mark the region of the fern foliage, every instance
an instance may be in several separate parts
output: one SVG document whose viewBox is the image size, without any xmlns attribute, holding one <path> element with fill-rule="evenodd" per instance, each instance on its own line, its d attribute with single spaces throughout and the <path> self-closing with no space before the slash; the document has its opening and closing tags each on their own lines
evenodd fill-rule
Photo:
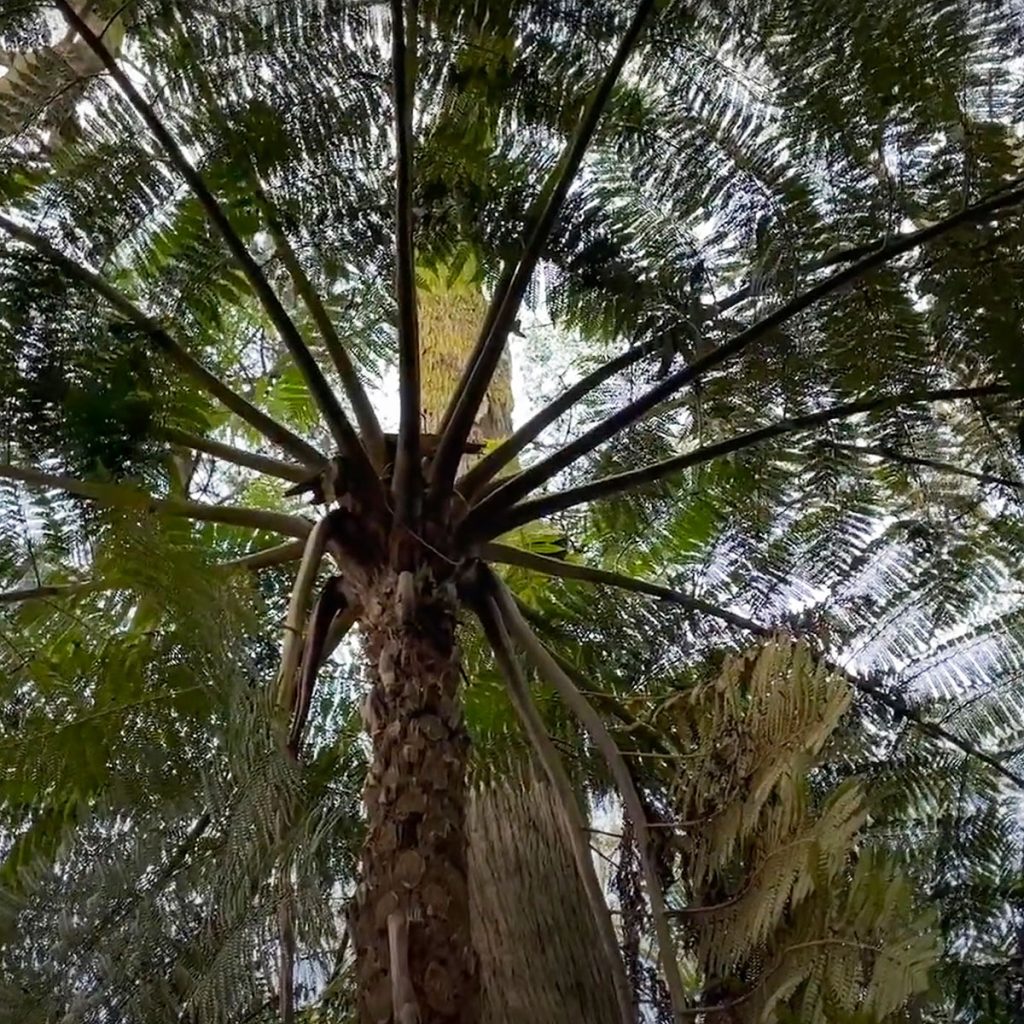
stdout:
<svg viewBox="0 0 1024 1024">
<path fill-rule="evenodd" d="M 1012 0 L 734 0 L 661 0 L 625 64 L 538 256 L 512 346 L 518 423 L 613 357 L 647 351 L 551 421 L 517 458 L 527 472 L 664 382 L 754 330 L 756 338 L 541 480 L 541 498 L 677 458 L 687 464 L 587 502 L 568 501 L 501 538 L 520 549 L 660 585 L 661 599 L 518 566 L 501 569 L 535 627 L 612 730 L 654 822 L 695 1015 L 748 1021 L 1012 1021 L 1022 1008 L 1019 798 L 1008 781 L 1024 774 L 1021 281 L 1024 230 L 1019 203 L 973 219 L 970 209 L 1021 187 L 1024 23 Z M 330 658 L 316 687 L 304 760 L 285 757 L 271 699 L 295 568 L 272 553 L 282 539 L 251 511 L 277 514 L 302 536 L 311 511 L 285 492 L 297 469 L 254 421 L 230 413 L 184 364 L 198 360 L 219 385 L 271 417 L 299 449 L 334 455 L 334 439 L 264 302 L 108 67 L 47 0 L 0 3 L 0 216 L 42 245 L 5 231 L 0 249 L 0 394 L 5 466 L 32 471 L 43 484 L 0 473 L 0 1021 L 268 1021 L 280 1014 L 282 907 L 294 920 L 296 1007 L 306 1021 L 354 1020 L 355 991 L 345 925 L 365 823 L 357 794 L 368 761 L 359 710 L 369 675 L 355 635 Z M 388 5 L 360 0 L 78 0 L 72 5 L 182 149 L 339 395 L 345 376 L 293 269 L 299 267 L 390 429 L 401 322 L 395 291 L 395 151 Z M 417 12 L 412 223 L 420 284 L 500 290 L 503 268 L 522 258 L 564 156 L 639 5 L 625 0 L 419 0 Z M 532 757 L 487 647 L 466 614 L 460 623 L 475 784 L 517 777 Z M 545 682 L 534 681 L 539 713 L 599 831 L 613 787 L 607 763 Z M 618 909 L 646 1015 L 665 1014 L 651 923 L 639 888 Z M 961 214 L 959 225 L 877 264 L 788 317 L 779 311 L 845 268 Z M 111 510 L 59 486 L 59 478 L 133 489 L 134 503 Z M 875 406 L 757 440 L 758 432 L 860 401 Z M 98 275 L 140 313 L 109 303 L 88 277 Z M 229 564 L 261 552 L 270 562 L 253 571 Z M 628 890 L 632 847 L 613 870 Z M 771 640 L 751 650 L 750 626 Z"/>
<path fill-rule="evenodd" d="M 870 792 L 859 778 L 849 778 L 832 787 L 821 785 L 815 771 L 851 699 L 848 684 L 830 673 L 804 644 L 780 637 L 726 663 L 718 678 L 667 700 L 662 710 L 681 746 L 682 767 L 672 805 L 682 819 L 679 872 L 688 891 L 688 906 L 680 912 L 711 1003 L 734 1004 L 742 1020 L 896 1020 L 908 999 L 926 990 L 941 944 L 933 913 L 916 906 L 913 886 L 882 848 L 863 844 L 870 818 Z"/>
</svg>

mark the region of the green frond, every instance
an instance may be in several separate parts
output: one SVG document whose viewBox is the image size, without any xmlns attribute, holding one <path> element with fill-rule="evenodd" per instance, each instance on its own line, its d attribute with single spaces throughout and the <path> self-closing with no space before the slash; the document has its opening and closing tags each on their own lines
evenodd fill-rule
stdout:
<svg viewBox="0 0 1024 1024">
<path fill-rule="evenodd" d="M 875 266 L 711 368 L 541 484 L 553 492 L 636 469 L 827 407 L 922 389 L 1008 385 L 989 398 L 883 408 L 737 449 L 656 483 L 528 523 L 506 540 L 526 549 L 640 578 L 734 613 L 732 623 L 660 600 L 506 567 L 502 576 L 612 730 L 648 807 L 695 1007 L 742 1022 L 1010 1024 L 1023 993 L 1020 801 L 994 767 L 1024 773 L 1024 657 L 1021 415 L 1024 235 L 1019 205 L 993 212 Z M 358 882 L 365 815 L 358 793 L 369 755 L 358 708 L 370 677 L 358 626 L 319 675 L 301 762 L 280 752 L 263 687 L 276 676 L 293 566 L 227 572 L 215 567 L 278 543 L 267 530 L 97 508 L 77 497 L 0 481 L 0 590 L 36 590 L 37 600 L 0 602 L 0 1022 L 271 1021 L 280 1017 L 277 908 L 289 897 L 297 917 L 297 1021 L 355 1020 L 355 953 L 343 947 L 345 908 Z M 661 3 L 619 79 L 530 282 L 512 346 L 518 421 L 633 345 L 649 353 L 575 403 L 518 454 L 526 470 L 857 260 L 1021 183 L 1024 107 L 1019 10 L 1007 0 L 666 2 Z M 395 420 L 394 174 L 387 5 L 355 0 L 261 0 L 257 3 L 91 0 L 77 5 L 193 162 L 339 395 L 335 369 L 268 222 L 276 221 L 389 429 Z M 92 50 L 66 34 L 53 2 L 0 2 L 0 208 L 127 295 L 221 381 L 328 458 L 335 448 L 303 379 L 219 235 Z M 537 201 L 637 6 L 625 0 L 420 0 L 412 205 L 420 284 L 444 269 L 491 294 L 504 268 L 519 261 Z M 303 514 L 276 476 L 180 444 L 181 432 L 260 457 L 281 454 L 156 351 L 150 338 L 36 250 L 5 235 L 0 242 L 0 406 L 7 464 L 145 494 Z M 532 754 L 469 616 L 459 624 L 472 784 L 523 778 Z M 642 1020 L 669 1020 L 628 834 L 608 875 Z M 538 710 L 598 828 L 608 816 L 609 774 L 553 693 L 535 683 Z M 454 519 L 419 539 L 472 576 Z M 824 664 L 843 665 L 887 696 L 885 707 L 852 693 Z M 779 632 L 754 651 L 736 617 Z M 937 740 L 932 722 L 989 763 Z"/>
</svg>

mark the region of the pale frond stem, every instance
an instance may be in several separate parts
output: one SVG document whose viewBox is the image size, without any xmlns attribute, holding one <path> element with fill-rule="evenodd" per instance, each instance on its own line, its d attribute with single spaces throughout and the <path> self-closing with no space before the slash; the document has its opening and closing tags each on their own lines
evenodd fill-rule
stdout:
<svg viewBox="0 0 1024 1024">
<path fill-rule="evenodd" d="M 0 228 L 12 237 L 36 250 L 45 258 L 97 293 L 115 310 L 139 328 L 169 360 L 203 389 L 274 444 L 309 466 L 322 466 L 325 460 L 322 454 L 293 432 L 254 406 L 201 364 L 155 320 L 101 276 L 62 253 L 44 237 L 0 215 Z"/>
<path fill-rule="evenodd" d="M 192 165 L 153 108 L 140 93 L 102 41 L 79 15 L 68 0 L 56 0 L 56 4 L 68 22 L 100 59 L 121 91 L 168 155 L 169 160 L 186 181 L 246 278 L 295 362 L 341 451 L 358 466 L 361 460 L 371 470 L 366 454 L 342 407 L 298 330 L 262 270 L 233 226 L 224 210 L 197 169 Z"/>
<path fill-rule="evenodd" d="M 168 461 L 169 485 L 182 496 L 187 497 L 193 480 L 200 461 L 201 453 L 189 449 L 185 449 L 172 443 L 170 448 Z"/>
<path fill-rule="evenodd" d="M 628 368 L 660 349 L 660 340 L 633 347 L 588 374 L 539 411 L 496 448 L 473 465 L 456 483 L 456 488 L 469 503 L 478 497 L 486 485 L 529 444 L 561 416 L 611 376 Z"/>
<path fill-rule="evenodd" d="M 210 455 L 215 458 L 284 480 L 295 482 L 304 482 L 309 476 L 308 468 L 240 449 L 234 446 L 196 435 L 175 428 L 165 427 L 157 429 L 158 434 L 171 443 L 188 449 Z"/>
<path fill-rule="evenodd" d="M 253 171 L 255 198 L 275 242 L 276 253 L 281 260 L 301 299 L 312 317 L 350 402 L 366 448 L 376 469 L 381 472 L 388 462 L 383 432 L 363 383 L 338 333 L 324 304 L 297 256 L 265 192 Z"/>
<path fill-rule="evenodd" d="M 627 978 L 609 910 L 589 852 L 588 830 L 569 776 L 533 702 L 523 670 L 513 652 L 510 638 L 494 598 L 485 594 L 476 611 L 499 668 L 505 679 L 510 701 L 561 807 L 564 827 L 605 953 L 614 975 L 613 980 L 623 1024 L 632 1024 L 635 1019 L 634 1001 Z"/>
<path fill-rule="evenodd" d="M 669 375 L 639 398 L 625 406 L 558 451 L 525 470 L 506 483 L 488 499 L 509 507 L 545 483 L 567 467 L 640 419 L 658 405 L 712 369 L 737 356 L 752 344 L 822 299 L 899 256 L 945 235 L 958 228 L 1012 213 L 1024 202 L 1024 188 L 1015 188 L 995 195 L 930 226 L 894 239 L 861 259 L 831 274 L 701 358 Z"/>
<path fill-rule="evenodd" d="M 398 306 L 399 388 L 400 417 L 393 475 L 393 487 L 396 525 L 409 528 L 417 519 L 421 499 L 422 475 L 420 454 L 421 411 L 420 352 L 414 257 L 412 195 L 413 149 L 412 119 L 415 84 L 410 75 L 416 52 L 409 52 L 405 21 L 404 0 L 391 0 L 392 32 L 392 65 L 397 159 L 396 182 L 396 294 Z M 409 30 L 414 42 L 414 25 Z"/>
<path fill-rule="evenodd" d="M 475 530 L 486 526 L 488 536 L 496 536 L 520 525 L 584 503 L 609 498 L 667 478 L 686 469 L 753 447 L 771 439 L 868 412 L 907 405 L 994 396 L 1008 393 L 1011 389 L 1005 385 L 993 384 L 969 388 L 951 388 L 908 392 L 845 403 L 802 416 L 788 418 L 766 427 L 695 449 L 688 453 L 552 494 L 528 500 L 505 510 L 499 505 L 506 487 L 496 491 L 474 509 L 467 518 L 464 529 L 469 537 L 474 536 Z"/>
<path fill-rule="evenodd" d="M 500 360 L 527 288 L 572 186 L 621 72 L 657 6 L 656 0 L 640 0 L 633 18 L 602 79 L 587 105 L 578 128 L 540 196 L 543 206 L 538 214 L 531 215 L 531 229 L 518 263 L 504 288 L 499 288 L 492 300 L 493 314 L 488 313 L 489 325 L 471 359 L 471 368 L 464 386 L 456 393 L 454 411 L 443 431 L 436 456 L 431 467 L 431 491 L 436 497 L 445 496 L 453 485 L 464 446 Z"/>
<path fill-rule="evenodd" d="M 310 532 L 310 522 L 302 517 L 255 508 L 214 505 L 175 498 L 161 498 L 121 485 L 89 482 L 7 464 L 0 464 L 0 477 L 21 482 L 31 487 L 55 489 L 95 501 L 102 506 L 136 509 L 145 512 L 153 512 L 200 521 L 216 522 L 275 532 L 304 539 Z"/>
<path fill-rule="evenodd" d="M 275 687 L 275 705 L 278 713 L 287 714 L 292 708 L 296 692 L 298 670 L 302 653 L 306 623 L 306 611 L 310 604 L 312 591 L 325 554 L 331 520 L 325 516 L 318 521 L 307 537 L 302 557 L 291 592 L 284 625 L 281 662 Z"/>
<path fill-rule="evenodd" d="M 611 586 L 660 599 L 692 611 L 718 618 L 738 628 L 757 634 L 768 635 L 770 630 L 743 616 L 668 587 L 617 573 L 546 556 L 499 543 L 490 542 L 480 545 L 478 553 L 485 560 L 519 567 L 547 576 Z"/>
<path fill-rule="evenodd" d="M 880 458 L 911 466 L 919 466 L 985 483 L 1007 487 L 1016 490 L 1024 490 L 1024 482 L 1010 478 L 971 470 L 944 461 L 905 454 L 885 446 L 865 446 L 829 441 L 829 445 L 838 450 L 852 454 L 863 455 Z"/>
<path fill-rule="evenodd" d="M 0 605 L 6 605 L 55 598 L 69 597 L 92 590 L 101 589 L 101 585 L 91 582 L 81 582 L 83 583 L 41 585 L 33 587 L 17 588 L 0 592 Z"/>
<path fill-rule="evenodd" d="M 599 715 L 528 625 L 507 588 L 493 573 L 488 573 L 498 608 L 510 635 L 528 656 L 543 679 L 552 686 L 583 726 L 606 762 L 622 798 L 624 807 L 632 822 L 640 854 L 644 879 L 659 947 L 659 958 L 669 991 L 675 1017 L 679 1018 L 687 1002 L 666 907 L 651 848 L 651 838 L 645 810 L 627 764 Z"/>
<path fill-rule="evenodd" d="M 646 739 L 653 748 L 659 749 L 669 756 L 674 756 L 674 751 L 666 742 L 664 736 L 651 726 L 634 715 L 614 694 L 601 690 L 589 689 L 589 683 L 582 675 L 579 669 L 565 657 L 548 646 L 548 652 L 562 670 L 573 680 L 580 692 L 589 697 L 601 709 L 620 721 L 627 732 L 636 737 Z M 544 632 L 546 628 L 550 630 L 550 623 L 513 593 L 513 597 L 521 615 L 537 631 Z"/>
<path fill-rule="evenodd" d="M 410 976 L 409 961 L 409 920 L 404 910 L 399 909 L 388 914 L 386 921 L 389 951 L 392 1013 L 390 1019 L 396 1024 L 418 1024 L 421 1019 L 417 998 Z"/>
<path fill-rule="evenodd" d="M 312 529 L 309 520 L 303 517 L 256 508 L 214 505 L 178 499 L 157 499 L 146 495 L 144 501 L 137 506 L 146 510 L 199 521 L 213 522 L 250 528 L 254 530 L 265 530 L 304 539 Z"/>
<path fill-rule="evenodd" d="M 305 540 L 294 540 L 224 562 L 218 564 L 215 568 L 225 570 L 245 569 L 253 571 L 285 564 L 300 559 L 305 548 Z"/>
</svg>

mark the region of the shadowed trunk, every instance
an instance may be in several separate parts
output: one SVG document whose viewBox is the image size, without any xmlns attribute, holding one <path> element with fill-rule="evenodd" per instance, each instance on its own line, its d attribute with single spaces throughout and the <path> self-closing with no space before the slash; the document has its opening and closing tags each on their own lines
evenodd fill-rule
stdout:
<svg viewBox="0 0 1024 1024">
<path fill-rule="evenodd" d="M 468 816 L 470 905 L 473 942 L 480 962 L 482 1024 L 560 1024 L 565 1021 L 592 1024 L 621 1024 L 612 978 L 613 967 L 605 962 L 601 941 L 566 838 L 563 817 L 552 789 L 540 780 L 490 785 L 471 794 Z"/>
<path fill-rule="evenodd" d="M 477 1020 L 475 965 L 471 942 L 466 874 L 465 775 L 468 745 L 458 701 L 459 672 L 455 644 L 455 588 L 422 565 L 417 572 L 386 572 L 371 584 L 363 621 L 373 683 L 365 708 L 366 727 L 374 749 L 364 794 L 369 829 L 362 856 L 362 878 L 356 899 L 354 935 L 363 1021 L 427 1024 L 474 1024 Z"/>
</svg>

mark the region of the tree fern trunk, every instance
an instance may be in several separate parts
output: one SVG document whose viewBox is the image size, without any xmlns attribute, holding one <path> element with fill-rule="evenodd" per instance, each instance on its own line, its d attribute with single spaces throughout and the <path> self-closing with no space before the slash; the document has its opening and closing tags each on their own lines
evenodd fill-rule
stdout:
<svg viewBox="0 0 1024 1024">
<path fill-rule="evenodd" d="M 423 566 L 414 574 L 385 573 L 368 587 L 363 620 L 373 683 L 365 717 L 374 752 L 365 792 L 368 826 L 353 928 L 363 1024 L 402 1024 L 404 964 L 396 964 L 387 919 L 407 921 L 407 973 L 418 1024 L 562 1024 L 619 1024 L 615 990 L 554 798 L 548 786 L 535 782 L 484 789 L 473 795 L 468 833 L 465 780 L 469 746 L 460 711 L 454 588 L 443 580 L 444 566 Z M 444 270 L 419 289 L 424 429 L 434 433 L 482 324 L 487 305 L 477 284 L 446 285 Z M 499 439 L 511 433 L 511 365 L 504 359 L 472 435 L 479 440 Z M 467 850 L 473 873 L 467 878 Z"/>
<path fill-rule="evenodd" d="M 548 784 L 532 781 L 491 785 L 471 794 L 468 817 L 470 902 L 472 937 L 480 962 L 482 1024 L 560 1024 L 574 1021 L 589 1024 L 621 1024 L 610 965 L 604 961 L 601 942 L 573 859 L 556 799 Z"/>
<path fill-rule="evenodd" d="M 373 585 L 364 615 L 368 657 L 374 679 L 364 715 L 374 752 L 364 794 L 368 826 L 355 912 L 354 935 L 363 1023 L 404 1022 L 401 1012 L 410 1003 L 401 986 L 408 980 L 418 1016 L 408 1015 L 417 1024 L 474 1024 L 478 1019 L 475 959 L 471 943 L 466 869 L 465 778 L 468 744 L 458 700 L 459 675 L 455 642 L 455 593 L 450 583 L 440 582 L 425 565 L 414 574 L 387 572 Z M 398 958 L 388 936 L 389 917 L 406 921 L 407 947 Z"/>
</svg>

